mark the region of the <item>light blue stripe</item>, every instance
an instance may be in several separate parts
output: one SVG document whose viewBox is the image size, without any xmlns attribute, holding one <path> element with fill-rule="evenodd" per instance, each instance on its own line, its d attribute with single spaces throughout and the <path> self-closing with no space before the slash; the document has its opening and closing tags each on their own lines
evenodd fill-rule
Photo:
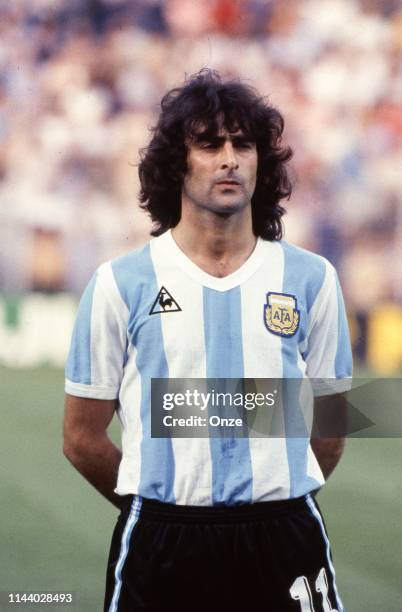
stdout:
<svg viewBox="0 0 402 612">
<path fill-rule="evenodd" d="M 322 518 L 309 494 L 306 498 L 307 503 L 312 513 L 318 522 L 320 526 L 323 537 L 326 547 L 326 554 L 328 563 L 332 576 L 332 581 L 337 604 L 338 612 L 344 612 L 344 608 L 337 589 L 336 583 L 335 570 L 331 558 L 330 545 Z"/>
<path fill-rule="evenodd" d="M 152 261 L 149 243 L 143 249 L 134 252 L 115 261 L 112 266 L 113 272 L 118 289 L 129 310 L 128 332 L 137 351 L 136 358 L 136 365 L 141 377 L 141 404 L 140 411 L 143 435 L 141 443 L 141 472 L 138 492 L 142 497 L 175 504 L 174 490 L 175 462 L 171 438 L 151 438 L 151 378 L 169 378 L 169 369 L 165 353 L 161 321 L 161 314 L 149 315 L 150 310 L 160 290 Z"/>
<path fill-rule="evenodd" d="M 122 585 L 121 573 L 128 553 L 131 535 L 134 527 L 138 521 L 142 504 L 142 499 L 136 495 L 133 498 L 129 516 L 123 532 L 120 552 L 118 561 L 115 570 L 115 586 L 111 603 L 109 608 L 109 612 L 116 612 L 118 608 L 118 603 Z"/>
<path fill-rule="evenodd" d="M 91 384 L 91 320 L 93 297 L 97 274 L 95 273 L 85 290 L 81 298 L 73 331 L 69 354 L 66 365 L 66 378 L 75 383 L 87 384 Z"/>
<path fill-rule="evenodd" d="M 282 292 L 295 296 L 297 300 L 297 308 L 300 312 L 299 330 L 293 337 L 282 337 L 283 384 L 283 399 L 287 454 L 289 471 L 290 486 L 289 497 L 298 497 L 320 487 L 320 483 L 315 479 L 307 475 L 307 455 L 309 443 L 309 439 L 299 400 L 299 385 L 291 381 L 287 384 L 287 379 L 293 379 L 302 378 L 302 373 L 297 365 L 298 345 L 306 336 L 307 324 L 307 314 L 311 309 L 325 278 L 325 263 L 323 259 L 302 249 L 290 245 L 283 241 L 281 243 L 284 255 L 284 274 Z M 299 430 L 303 437 L 294 437 Z"/>
<path fill-rule="evenodd" d="M 236 379 L 243 378 L 244 373 L 241 311 L 241 294 L 239 286 L 227 292 L 220 292 L 204 287 L 203 292 L 204 326 L 206 353 L 206 370 L 207 378 L 231 378 Z M 249 442 L 248 438 L 232 437 L 210 437 L 210 443 L 212 466 L 212 501 L 214 505 L 231 505 L 252 502 L 252 469 Z M 227 381 L 226 391 L 231 391 L 227 386 L 237 388 L 237 380 Z M 219 391 L 223 391 L 221 384 Z"/>
<path fill-rule="evenodd" d="M 338 378 L 351 377 L 352 373 L 353 365 L 351 348 L 348 325 L 344 302 L 338 278 L 336 276 L 338 312 L 338 342 L 335 363 L 335 377 Z"/>
<path fill-rule="evenodd" d="M 300 323 L 298 335 L 298 342 L 300 343 L 306 338 L 307 324 L 307 317 L 325 280 L 326 268 L 324 259 L 319 256 L 304 249 L 291 245 L 285 241 L 280 241 L 284 252 L 285 258 L 292 267 L 286 269 L 286 273 L 290 288 L 297 287 L 301 292 L 301 296 L 297 295 L 298 301 L 298 308 L 302 307 L 302 315 Z M 288 293 L 295 295 L 295 291 L 290 290 Z M 287 293 L 284 287 L 282 292 Z"/>
<path fill-rule="evenodd" d="M 138 290 L 142 287 L 142 283 L 146 283 L 146 279 L 144 275 L 145 270 L 137 269 L 138 262 L 149 256 L 149 245 L 147 244 L 142 248 L 122 256 L 112 261 L 112 269 L 116 283 L 120 293 L 121 297 L 130 311 L 133 305 L 139 303 L 141 297 Z"/>
</svg>

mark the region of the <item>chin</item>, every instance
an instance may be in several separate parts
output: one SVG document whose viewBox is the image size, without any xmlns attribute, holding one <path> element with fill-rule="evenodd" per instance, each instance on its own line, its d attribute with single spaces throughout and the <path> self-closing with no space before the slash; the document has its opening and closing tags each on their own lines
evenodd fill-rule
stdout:
<svg viewBox="0 0 402 612">
<path fill-rule="evenodd" d="M 233 214 L 239 212 L 243 210 L 247 207 L 248 203 L 243 201 L 233 200 L 235 201 L 220 202 L 216 202 L 213 206 L 214 212 L 222 214 Z"/>
</svg>

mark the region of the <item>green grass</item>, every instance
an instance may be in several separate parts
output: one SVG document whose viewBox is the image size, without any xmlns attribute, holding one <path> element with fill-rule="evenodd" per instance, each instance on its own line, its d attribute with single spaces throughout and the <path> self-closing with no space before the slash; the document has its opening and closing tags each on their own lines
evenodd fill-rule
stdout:
<svg viewBox="0 0 402 612">
<path fill-rule="evenodd" d="M 0 368 L 0 382 L 2 405 L 2 428 L 0 474 L 1 479 L 0 564 L 0 588 L 4 602 L 4 592 L 9 590 L 74 591 L 76 604 L 66 609 L 82 612 L 97 612 L 102 609 L 105 570 L 110 538 L 118 512 L 100 497 L 69 465 L 62 454 L 63 373 L 55 370 L 43 369 L 25 372 Z M 400 529 L 400 471 L 402 440 L 349 439 L 343 461 L 318 499 L 325 517 L 332 544 L 339 588 L 347 612 L 400 612 L 400 546 L 398 540 Z M 32 609 L 27 607 L 11 608 L 2 603 L 0 609 Z M 117 424 L 112 427 L 113 438 L 118 437 Z M 46 605 L 45 610 L 61 609 Z"/>
</svg>

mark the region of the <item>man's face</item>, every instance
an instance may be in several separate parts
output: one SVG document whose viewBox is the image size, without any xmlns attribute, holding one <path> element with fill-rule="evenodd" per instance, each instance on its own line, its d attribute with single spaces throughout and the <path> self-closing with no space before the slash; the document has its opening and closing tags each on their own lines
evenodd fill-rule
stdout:
<svg viewBox="0 0 402 612">
<path fill-rule="evenodd" d="M 257 152 L 255 143 L 240 130 L 233 132 L 228 132 L 225 128 L 221 128 L 216 135 L 212 136 L 201 132 L 193 137 L 187 144 L 188 151 L 187 158 L 188 169 L 183 182 L 183 198 L 200 207 L 218 213 L 235 213 L 250 205 L 255 188 L 257 171 Z"/>
</svg>

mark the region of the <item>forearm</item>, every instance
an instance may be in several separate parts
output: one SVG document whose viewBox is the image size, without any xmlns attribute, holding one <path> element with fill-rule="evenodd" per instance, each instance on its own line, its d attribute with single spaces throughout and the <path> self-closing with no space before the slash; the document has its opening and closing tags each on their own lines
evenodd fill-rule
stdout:
<svg viewBox="0 0 402 612">
<path fill-rule="evenodd" d="M 117 507 L 120 506 L 120 497 L 113 492 L 116 485 L 118 470 L 122 455 L 120 450 L 112 442 L 106 434 L 104 435 L 81 440 L 67 440 L 64 445 L 64 453 L 67 458 L 78 471 L 107 499 Z"/>
<path fill-rule="evenodd" d="M 328 479 L 328 478 L 335 468 L 340 460 L 345 446 L 345 438 L 311 438 L 311 446 L 325 478 Z"/>
</svg>

